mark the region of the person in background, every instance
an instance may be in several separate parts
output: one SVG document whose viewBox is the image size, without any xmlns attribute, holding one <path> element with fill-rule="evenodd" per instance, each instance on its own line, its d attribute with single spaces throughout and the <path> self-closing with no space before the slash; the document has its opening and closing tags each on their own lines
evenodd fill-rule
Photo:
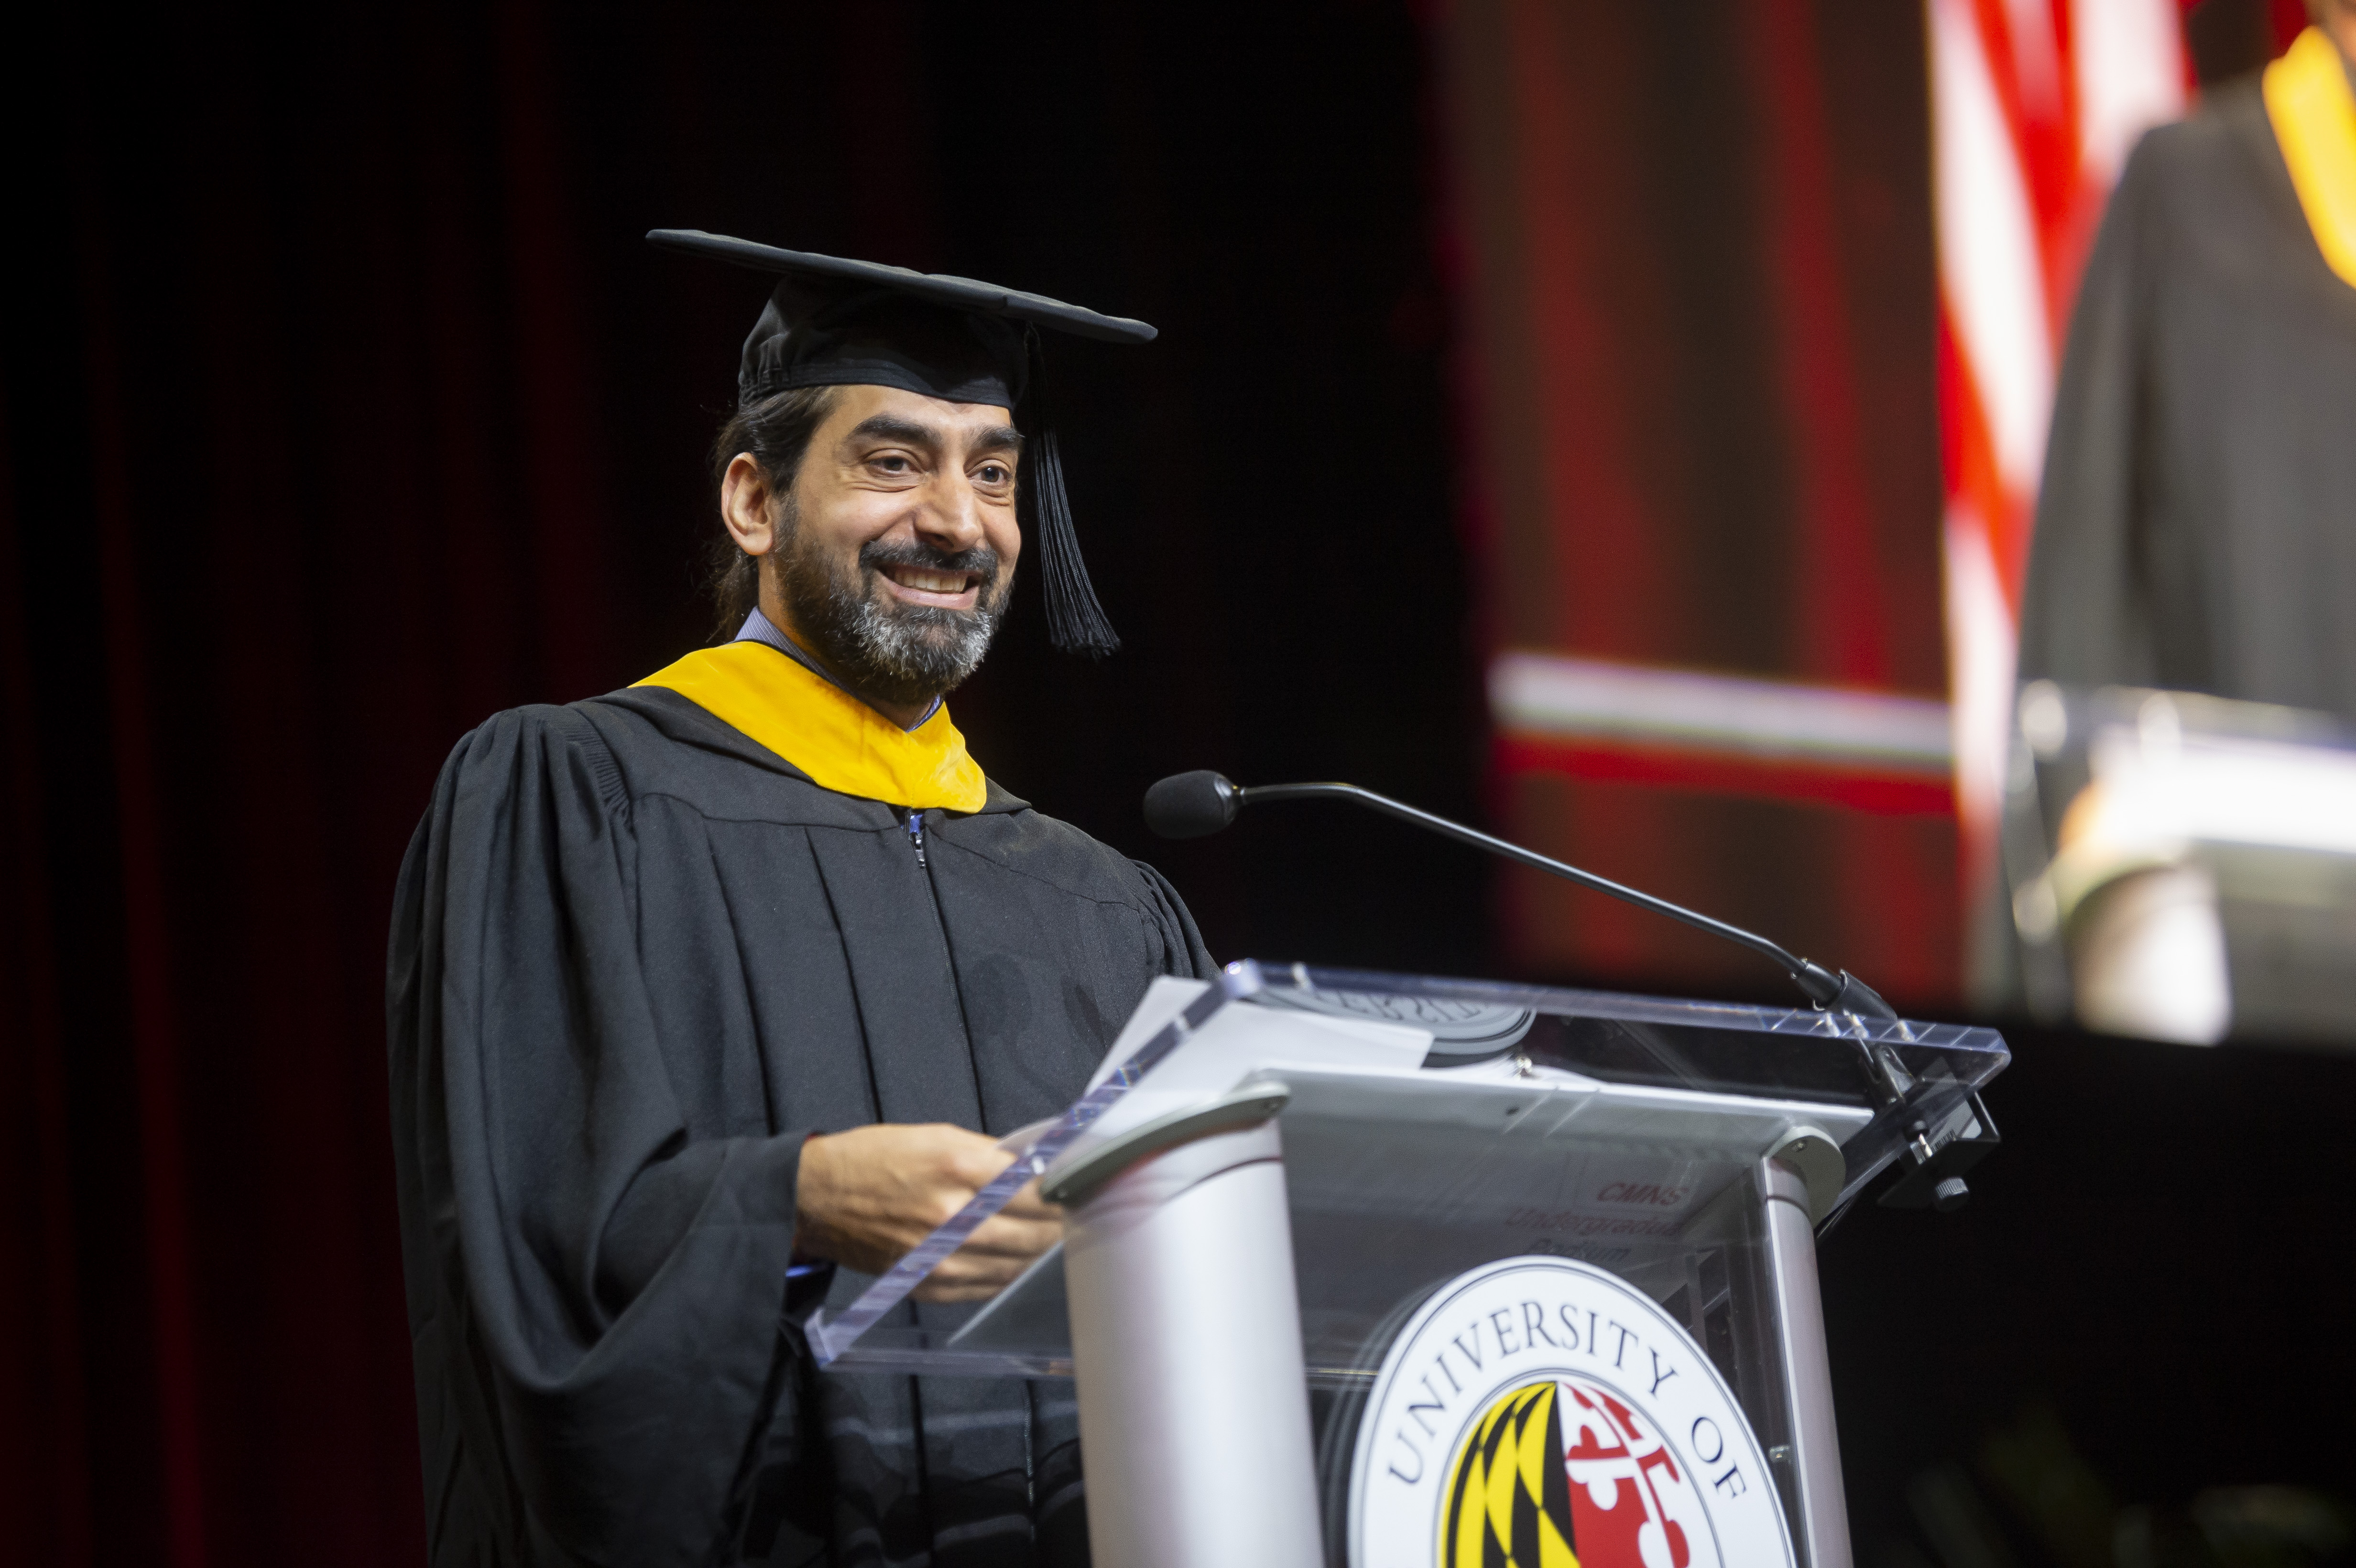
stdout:
<svg viewBox="0 0 2356 1568">
<path fill-rule="evenodd" d="M 2190 119 L 2150 131 L 2135 150 L 2105 211 L 2067 336 L 2023 597 L 2019 668 L 2024 740 L 2041 761 L 2056 753 L 2062 692 L 2147 688 L 2310 710 L 2356 727 L 2356 0 L 2309 0 L 2311 26 L 2265 70 L 2213 87 Z M 2302 983 L 2278 934 L 2241 945 L 2211 870 L 2190 847 L 2113 841 L 2135 816 L 2101 776 L 2067 799 L 2039 799 L 2038 791 L 2073 788 L 2029 767 L 2027 751 L 2017 757 L 2004 845 L 2027 1001 L 2040 1012 L 2070 1004 L 2083 1022 L 2115 1032 L 2207 1042 L 2237 1027 L 2308 1029 L 2348 1012 L 2327 976 L 2348 965 L 2329 931 Z M 2123 869 L 2058 902 L 2048 864 L 2086 865 L 2109 856 Z M 2232 979 L 2243 960 L 2266 964 L 2246 988 Z"/>
<path fill-rule="evenodd" d="M 2331 712 L 2356 723 L 2356 0 L 2309 0 L 2314 24 L 2265 72 L 2215 88 L 2190 119 L 2150 131 L 2135 150 L 2104 214 L 2067 337 L 2024 592 L 2019 677 L 2078 687 L 2148 686 Z"/>
</svg>

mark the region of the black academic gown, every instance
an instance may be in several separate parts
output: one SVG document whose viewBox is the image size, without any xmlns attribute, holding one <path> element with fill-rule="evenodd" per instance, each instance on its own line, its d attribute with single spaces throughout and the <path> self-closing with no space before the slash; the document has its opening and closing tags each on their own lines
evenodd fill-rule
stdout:
<svg viewBox="0 0 2356 1568">
<path fill-rule="evenodd" d="M 901 812 L 828 790 L 673 691 L 640 688 L 583 703 L 501 713 L 463 741 L 446 764 L 398 881 L 388 974 L 393 1129 L 432 1558 L 435 1563 L 1020 1563 L 1086 1560 L 1070 1386 L 815 1373 L 788 1307 L 798 1158 L 807 1135 L 875 1122 L 948 1122 L 998 1135 L 1057 1112 L 1073 1098 L 1154 976 L 1210 976 L 1214 965 L 1183 906 L 1160 876 L 997 788 L 977 814 L 924 813 L 924 863 Z M 830 1283 L 838 1307 L 867 1281 L 846 1273 Z"/>
<path fill-rule="evenodd" d="M 2329 270 L 2306 221 L 2254 77 L 2211 92 L 2200 114 L 2149 133 L 2137 146 L 2108 206 L 2074 313 L 2057 395 L 2023 606 L 2019 675 L 2078 685 L 2147 685 L 2356 715 L 2356 291 Z"/>
</svg>

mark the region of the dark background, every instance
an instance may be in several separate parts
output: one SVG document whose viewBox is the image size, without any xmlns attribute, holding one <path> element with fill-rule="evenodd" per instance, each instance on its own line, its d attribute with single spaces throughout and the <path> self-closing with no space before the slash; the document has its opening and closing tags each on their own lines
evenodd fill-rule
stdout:
<svg viewBox="0 0 2356 1568">
<path fill-rule="evenodd" d="M 1451 236 L 1468 260 L 1454 296 L 1467 442 L 1458 475 L 1487 654 L 1511 650 L 1938 699 L 1945 692 L 1938 522 L 1944 497 L 1934 354 L 1939 324 L 1922 7 L 1902 0 L 1761 0 L 1699 7 L 1454 0 L 1439 13 Z M 1699 778 L 1694 752 L 1521 731 L 1493 737 L 1490 803 L 1510 837 L 1842 963 L 1924 1006 L 1958 995 L 1956 820 L 1939 780 L 1908 808 L 1869 812 L 1826 797 L 1857 774 L 1758 776 Z M 1530 871 L 1501 878 L 1499 937 L 1516 961 L 1675 992 L 1756 984 L 1756 960 L 1736 948 Z"/>
<path fill-rule="evenodd" d="M 997 280 L 1159 324 L 1146 350 L 1056 343 L 1053 368 L 1077 515 L 1102 597 L 1130 647 L 1100 668 L 1055 658 L 1029 602 L 955 709 L 980 760 L 1013 790 L 1172 873 L 1218 952 L 1468 973 L 1507 973 L 1484 867 L 1384 821 L 1290 808 L 1197 846 L 1150 844 L 1134 803 L 1162 773 L 1212 764 L 1244 781 L 1343 776 L 1475 821 L 1486 816 L 1474 580 L 1464 545 L 1455 209 L 1440 153 L 1432 18 L 1403 5 L 1321 3 L 1244 8 L 800 6 L 218 9 L 120 25 L 50 12 L 5 54 L 16 283 L 0 325 L 0 1550 L 34 1563 L 415 1563 L 424 1539 L 383 1104 L 382 941 L 391 874 L 442 757 L 488 711 L 608 690 L 666 663 L 706 631 L 690 573 L 712 513 L 703 458 L 762 285 L 646 250 L 646 228 L 680 225 Z M 1904 1563 L 1908 1480 L 1942 1458 L 1980 1468 L 1985 1439 L 2041 1398 L 2118 1501 L 2173 1502 L 2217 1481 L 2340 1482 L 2351 1457 L 2342 1315 L 2345 1063 L 2247 1050 L 2204 1053 L 2014 1031 L 2019 1060 L 1995 1099 L 2011 1142 L 1957 1219 L 1859 1212 L 1826 1242 L 1826 1278 L 1861 1562 Z M 1736 15 L 1708 5 L 1613 13 L 1655 59 Z M 2038 1531 L 2009 1526 L 2024 1556 L 2055 1555 Z M 1838 35 L 1841 5 L 1797 11 Z"/>
</svg>

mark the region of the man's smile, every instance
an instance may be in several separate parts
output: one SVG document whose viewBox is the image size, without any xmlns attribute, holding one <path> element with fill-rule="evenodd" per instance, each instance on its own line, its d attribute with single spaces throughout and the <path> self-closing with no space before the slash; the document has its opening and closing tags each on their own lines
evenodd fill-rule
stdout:
<svg viewBox="0 0 2356 1568">
<path fill-rule="evenodd" d="M 879 569 L 891 584 L 894 596 L 910 603 L 962 610 L 975 607 L 982 575 L 973 571 L 936 570 L 907 563 L 885 563 Z"/>
</svg>

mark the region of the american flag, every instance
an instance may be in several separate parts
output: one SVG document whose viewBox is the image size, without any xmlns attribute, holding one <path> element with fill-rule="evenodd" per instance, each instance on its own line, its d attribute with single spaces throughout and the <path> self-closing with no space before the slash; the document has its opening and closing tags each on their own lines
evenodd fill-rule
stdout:
<svg viewBox="0 0 2356 1568">
<path fill-rule="evenodd" d="M 1944 467 L 1944 559 L 1955 792 L 1967 898 L 1983 893 L 1995 865 L 1995 841 L 2011 724 L 2018 614 L 2055 379 L 2078 276 L 2107 195 L 2136 140 L 2147 127 L 2182 113 L 2187 80 L 2177 0 L 1928 0 L 1940 293 L 1939 380 Z"/>
</svg>

